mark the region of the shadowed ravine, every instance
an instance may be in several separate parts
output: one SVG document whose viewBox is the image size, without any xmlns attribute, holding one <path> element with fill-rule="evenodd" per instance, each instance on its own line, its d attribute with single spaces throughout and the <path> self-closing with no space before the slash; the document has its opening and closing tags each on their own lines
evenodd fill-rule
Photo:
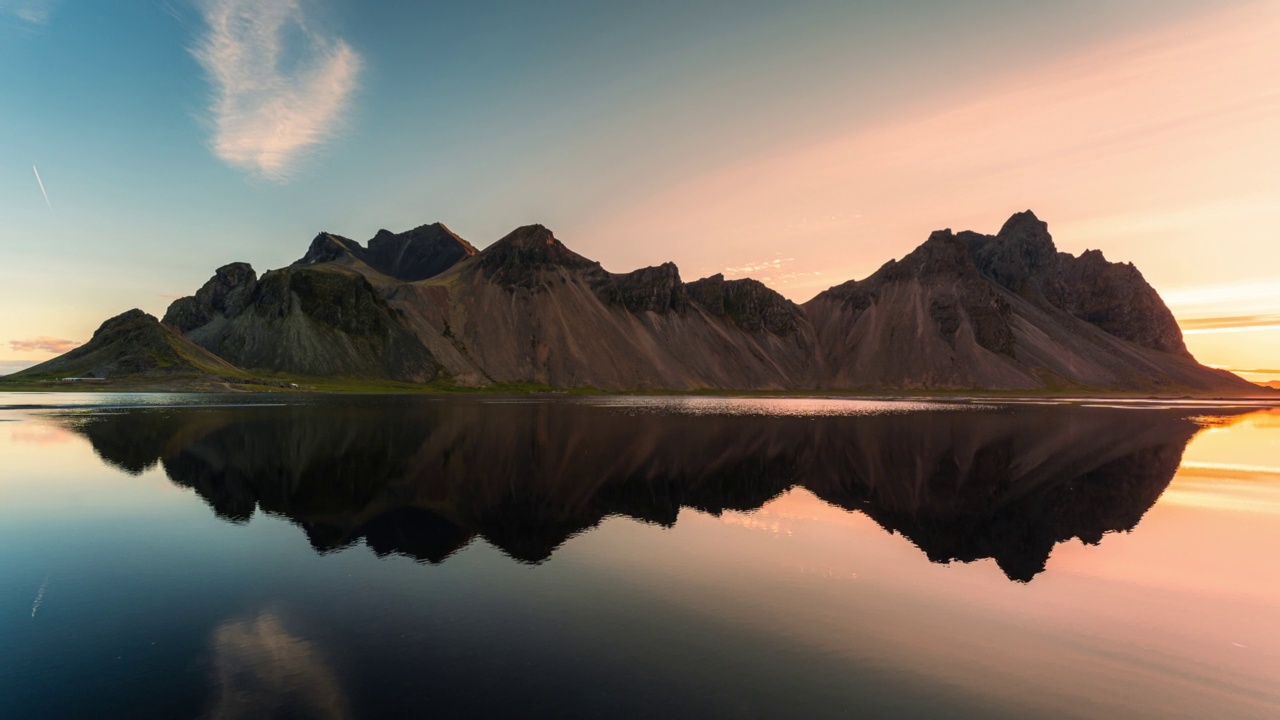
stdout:
<svg viewBox="0 0 1280 720">
<path fill-rule="evenodd" d="M 936 563 L 994 558 L 1009 579 L 1027 582 L 1043 571 L 1054 545 L 1074 538 L 1097 544 L 1107 532 L 1132 530 L 1172 479 L 1187 443 L 1202 426 L 1189 410 L 1124 410 L 1076 407 L 1002 407 L 843 416 L 690 414 L 672 411 L 671 406 L 538 402 L 508 403 L 400 398 L 339 405 L 174 408 L 66 415 L 57 419 L 87 438 L 104 461 L 135 474 L 159 462 L 173 483 L 194 489 L 222 519 L 243 523 L 259 510 L 288 519 L 302 528 L 317 551 L 327 552 L 363 541 L 378 555 L 397 553 L 438 564 L 479 536 L 519 562 L 545 562 L 564 541 L 615 514 L 670 527 L 685 507 L 709 513 L 752 510 L 791 488 L 801 486 L 832 505 L 866 514 L 888 531 L 902 534 Z"/>
</svg>

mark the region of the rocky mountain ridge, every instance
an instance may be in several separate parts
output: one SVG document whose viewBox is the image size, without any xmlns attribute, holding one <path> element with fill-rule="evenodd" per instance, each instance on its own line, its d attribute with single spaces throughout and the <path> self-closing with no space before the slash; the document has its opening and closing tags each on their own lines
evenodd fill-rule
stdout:
<svg viewBox="0 0 1280 720">
<path fill-rule="evenodd" d="M 425 383 L 438 379 L 465 386 L 516 383 L 613 391 L 644 390 L 924 390 L 1068 391 L 1082 389 L 1164 393 L 1207 392 L 1244 393 L 1257 388 L 1232 374 L 1199 365 L 1187 351 L 1175 319 L 1135 266 L 1110 262 L 1093 249 L 1077 257 L 1057 250 L 1046 224 L 1028 211 L 1013 215 L 995 235 L 941 230 L 904 258 L 890 261 L 867 278 L 842 283 L 799 306 L 756 280 L 713 276 L 686 283 L 673 263 L 616 274 L 569 249 L 544 225 L 523 226 L 480 251 L 437 222 L 398 234 L 380 230 L 366 246 L 335 234 L 320 233 L 297 263 L 260 276 L 245 262 L 226 265 L 192 296 L 174 301 L 163 319 L 166 328 L 243 371 Z"/>
</svg>

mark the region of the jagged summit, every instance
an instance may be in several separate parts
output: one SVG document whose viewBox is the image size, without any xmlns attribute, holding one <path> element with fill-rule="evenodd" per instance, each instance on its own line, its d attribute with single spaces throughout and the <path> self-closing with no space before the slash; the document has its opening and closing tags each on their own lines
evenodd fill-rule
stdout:
<svg viewBox="0 0 1280 720">
<path fill-rule="evenodd" d="M 403 282 L 415 282 L 436 276 L 462 260 L 477 254 L 476 248 L 439 222 L 420 226 L 402 233 L 393 233 L 384 229 L 378 231 L 365 247 L 353 240 L 327 232 L 318 234 L 303 257 L 293 265 L 314 265 L 324 263 L 340 263 L 361 271 L 371 270 L 386 277 Z"/>
<path fill-rule="evenodd" d="M 395 233 L 387 229 L 379 229 L 369 244 L 371 248 L 376 243 L 399 238 L 413 238 L 446 236 L 458 243 L 474 250 L 472 245 L 441 222 L 436 222 L 424 224 L 402 233 Z"/>
<path fill-rule="evenodd" d="M 1047 240 L 1052 242 L 1049 236 L 1047 223 L 1039 218 L 1031 209 L 1013 213 L 997 233 L 997 237 L 1022 237 L 1035 241 Z"/>
<path fill-rule="evenodd" d="M 932 277 L 941 275 L 972 276 L 977 274 L 977 268 L 970 254 L 968 244 L 949 229 L 932 232 L 926 241 L 900 260 L 888 262 L 868 279 L 888 280 L 909 277 Z"/>
<path fill-rule="evenodd" d="M 803 315 L 799 306 L 757 280 L 748 278 L 727 280 L 719 273 L 686 285 L 688 297 L 713 315 L 728 317 L 739 329 L 753 333 L 766 332 L 781 336 L 791 336 L 798 332 L 803 322 Z"/>
<path fill-rule="evenodd" d="M 571 251 L 554 235 L 553 231 L 541 224 L 532 224 L 516 228 L 481 251 L 481 255 L 492 255 L 516 251 L 533 254 L 553 261 L 569 255 L 573 257 L 581 257 Z"/>
<path fill-rule="evenodd" d="M 310 265 L 328 262 L 335 262 L 358 253 L 364 253 L 358 242 L 327 232 L 319 232 L 312 241 L 303 257 L 294 263 L 294 265 Z"/>
<path fill-rule="evenodd" d="M 538 276 L 541 271 L 555 268 L 603 270 L 600 265 L 570 250 L 544 225 L 534 224 L 517 228 L 479 253 L 478 258 L 479 266 L 487 276 L 502 284 L 531 288 L 538 284 Z"/>
<path fill-rule="evenodd" d="M 485 249 L 487 250 L 505 245 L 545 245 L 549 246 L 562 245 L 551 229 L 539 223 L 534 223 L 516 228 Z"/>
<path fill-rule="evenodd" d="M 970 232 L 965 235 L 973 259 L 983 273 L 1001 285 L 1016 293 L 1038 293 L 1053 300 L 1061 297 L 1065 291 L 1056 272 L 1059 261 L 1059 254 L 1045 223 L 1028 210 L 1013 215 L 994 237 Z"/>
<path fill-rule="evenodd" d="M 162 322 L 175 328 L 183 334 L 209 323 L 219 316 L 235 316 L 242 312 L 249 304 L 257 284 L 257 274 L 248 263 L 236 262 L 218 268 L 214 276 L 199 289 L 194 296 L 181 298 L 171 303 Z"/>
<path fill-rule="evenodd" d="M 832 375 L 836 388 L 861 381 L 871 386 L 1040 387 L 1051 385 L 1122 388 L 1237 384 L 1237 378 L 1215 377 L 1188 354 L 1175 318 L 1133 265 L 1107 262 L 1099 251 L 1087 251 L 1078 257 L 1057 250 L 1047 225 L 1030 210 L 1013 214 L 996 235 L 940 230 L 902 260 L 890 261 L 866 279 L 837 285 L 803 306 L 817 331 L 822 375 Z"/>
</svg>

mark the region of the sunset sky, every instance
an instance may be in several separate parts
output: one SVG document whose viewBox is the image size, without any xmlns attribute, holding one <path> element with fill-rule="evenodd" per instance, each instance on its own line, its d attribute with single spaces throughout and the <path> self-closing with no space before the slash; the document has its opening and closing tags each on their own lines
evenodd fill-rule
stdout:
<svg viewBox="0 0 1280 720">
<path fill-rule="evenodd" d="M 121 4 L 74 0 L 0 0 L 0 374 L 31 365 L 84 341 L 103 319 L 136 306 L 160 316 L 173 297 L 192 293 L 223 263 L 248 260 L 260 272 L 293 262 L 320 229 L 365 241 L 380 228 L 403 230 L 438 219 L 481 248 L 519 225 L 540 221 L 572 248 L 616 272 L 674 260 L 687 281 L 714 273 L 757 277 L 797 301 L 900 257 L 941 227 L 992 232 L 1014 211 L 1030 208 L 1048 223 L 1060 250 L 1102 249 L 1110 260 L 1133 261 L 1169 302 L 1201 362 L 1247 372 L 1253 381 L 1280 377 L 1280 1 L 1104 0 L 1074 3 L 890 1 L 500 2 L 359 3 L 352 0 L 157 0 Z"/>
</svg>

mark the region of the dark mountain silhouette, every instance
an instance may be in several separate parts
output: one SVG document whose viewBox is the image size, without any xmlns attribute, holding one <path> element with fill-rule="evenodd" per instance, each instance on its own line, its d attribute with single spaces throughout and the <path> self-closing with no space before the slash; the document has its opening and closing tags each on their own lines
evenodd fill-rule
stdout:
<svg viewBox="0 0 1280 720">
<path fill-rule="evenodd" d="M 685 286 L 673 264 L 616 275 L 568 249 L 544 226 L 521 227 L 476 255 L 428 281 L 397 287 L 387 295 L 392 306 L 401 309 L 414 333 L 424 339 L 447 374 L 462 383 L 529 382 L 561 387 L 592 387 L 604 389 L 788 388 L 807 375 L 811 344 L 798 307 L 759 284 L 741 280 L 731 286 L 741 300 L 730 314 L 723 304 L 730 288 L 707 288 L 699 295 L 697 283 Z M 777 312 L 791 313 L 794 321 L 788 328 L 754 321 L 750 313 Z M 710 308 L 703 305 L 714 297 L 722 298 Z"/>
<path fill-rule="evenodd" d="M 405 327 L 402 313 L 388 305 L 382 294 L 362 274 L 335 261 L 313 266 L 296 266 L 268 272 L 260 278 L 245 262 L 224 266 L 193 296 L 174 301 L 163 321 L 205 349 L 243 368 L 300 374 L 393 378 L 416 382 L 430 381 L 439 373 L 438 365 L 417 337 Z"/>
<path fill-rule="evenodd" d="M 461 260 L 476 255 L 476 249 L 441 223 L 434 223 L 396 234 L 384 229 L 377 232 L 366 248 L 349 239 L 323 232 L 315 238 L 306 254 L 294 266 L 336 263 L 379 274 L 390 280 L 404 282 L 414 282 L 436 276 Z"/>
<path fill-rule="evenodd" d="M 1074 539 L 1098 544 L 1106 533 L 1131 530 L 1172 479 L 1187 441 L 1202 427 L 1187 411 L 1071 407 L 962 410 L 837 417 L 718 416 L 641 412 L 581 402 L 486 403 L 399 398 L 300 406 L 184 408 L 69 417 L 62 422 L 90 439 L 101 458 L 132 473 L 160 462 L 172 482 L 193 489 L 225 520 L 241 523 L 260 510 L 289 519 L 303 529 L 318 552 L 326 552 L 362 541 L 380 555 L 395 553 L 436 564 L 479 537 L 521 562 L 544 562 L 566 540 L 617 514 L 668 527 L 686 507 L 717 515 L 727 510 L 751 510 L 793 487 L 803 487 L 835 506 L 865 513 L 890 532 L 901 533 L 936 563 L 993 558 L 1011 579 L 1027 582 L 1042 570 L 1055 544 Z"/>
<path fill-rule="evenodd" d="M 870 277 L 836 286 L 800 306 L 751 279 L 727 280 L 720 275 L 685 283 L 671 262 L 618 275 L 569 249 L 542 225 L 523 226 L 479 252 L 440 223 L 397 234 L 381 230 L 366 246 L 322 232 L 298 262 L 260 277 L 244 262 L 224 266 L 194 296 L 174 301 L 163 322 L 211 353 L 248 372 L 425 382 L 440 379 L 468 387 L 510 382 L 608 390 L 1081 390 L 1162 393 L 1257 393 L 1258 387 L 1224 371 L 1203 367 L 1188 353 L 1173 315 L 1133 265 L 1108 262 L 1097 250 L 1074 256 L 1057 251 L 1045 224 L 1028 211 L 1014 215 L 995 236 L 940 230 L 907 257 L 887 263 Z"/>
<path fill-rule="evenodd" d="M 1045 224 L 1028 211 L 1014 215 L 995 236 L 946 230 L 933 233 L 927 242 L 899 261 L 891 261 L 867 279 L 845 283 L 821 294 L 803 306 L 817 333 L 819 380 L 826 387 L 1004 388 L 1009 389 L 1088 387 L 1161 391 L 1176 388 L 1245 390 L 1239 377 L 1198 365 L 1186 350 L 1175 318 L 1133 265 L 1107 262 L 1099 251 L 1087 251 L 1079 257 L 1057 252 Z"/>
</svg>

